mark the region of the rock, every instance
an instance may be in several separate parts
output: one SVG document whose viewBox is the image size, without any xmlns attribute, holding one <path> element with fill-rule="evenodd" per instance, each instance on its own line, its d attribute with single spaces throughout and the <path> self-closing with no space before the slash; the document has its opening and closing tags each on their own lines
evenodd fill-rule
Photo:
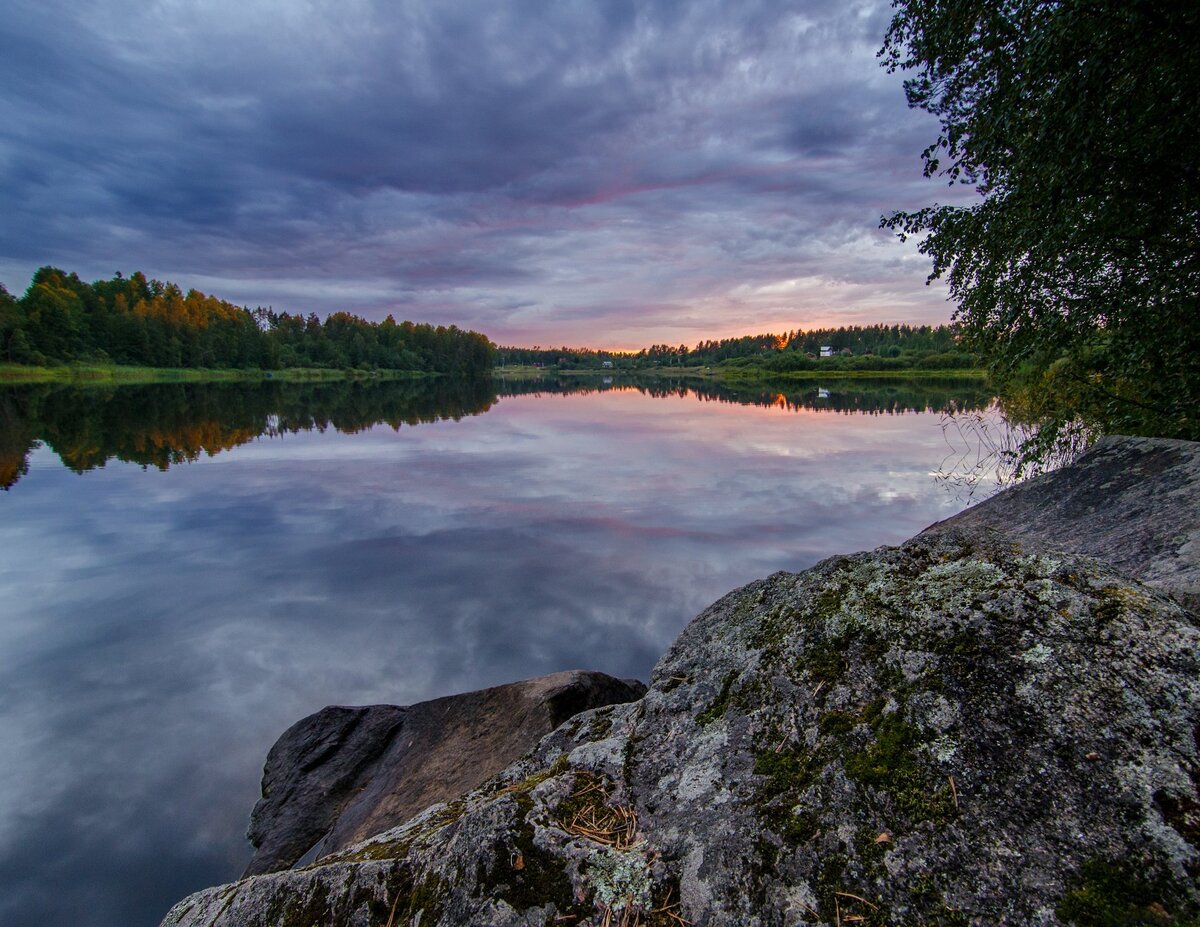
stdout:
<svg viewBox="0 0 1200 927">
<path fill-rule="evenodd" d="M 456 798 L 487 780 L 534 746 L 540 738 L 582 710 L 640 698 L 646 687 L 635 680 L 619 680 L 601 673 L 572 671 L 407 706 L 328 707 L 290 727 L 270 750 L 264 769 L 261 799 L 252 812 L 248 837 L 257 850 L 246 871 L 246 876 L 290 868 L 320 841 L 319 854 L 328 854 L 400 824 L 432 804 Z"/>
<path fill-rule="evenodd" d="M 169 912 L 164 925 L 239 927 L 318 923 L 332 925 L 694 924 L 715 927 L 739 925 L 1193 924 L 1200 913 L 1200 744 L 1200 627 L 1195 616 L 1163 594 L 1086 557 L 1033 555 L 987 528 L 924 534 L 899 547 L 828 560 L 801 574 L 779 573 L 727 595 L 694 620 L 660 662 L 643 700 L 584 712 L 545 738 L 534 752 L 473 792 L 304 869 L 258 877 L 193 895 Z"/>
<path fill-rule="evenodd" d="M 1194 591 L 1195 448 L 1173 442 L 1107 441 L 1070 470 L 1009 492 L 896 548 L 832 558 L 800 574 L 779 573 L 729 594 L 694 619 L 660 662 L 641 701 L 589 710 L 556 729 L 536 749 L 464 797 L 430 807 L 403 824 L 327 856 L 308 868 L 260 876 L 197 893 L 169 911 L 163 927 L 266 927 L 270 925 L 572 925 L 644 927 L 991 925 L 1196 927 L 1200 916 L 1200 617 L 1164 592 Z M 1124 571 L 1079 552 L 1106 552 Z"/>
<path fill-rule="evenodd" d="M 930 531 L 986 526 L 996 528 L 1034 550 L 1059 550 L 1096 557 L 1152 586 L 1165 590 L 1195 610 L 1200 607 L 1200 442 L 1106 436 L 1070 466 L 1018 485 L 925 530 Z"/>
<path fill-rule="evenodd" d="M 382 705 L 363 707 L 328 707 L 296 723 L 283 734 L 270 750 L 263 770 L 262 797 L 253 810 L 247 835 L 256 852 L 245 872 L 245 876 L 289 868 L 333 829 L 345 806 L 364 792 L 405 720 L 408 708 Z"/>
</svg>

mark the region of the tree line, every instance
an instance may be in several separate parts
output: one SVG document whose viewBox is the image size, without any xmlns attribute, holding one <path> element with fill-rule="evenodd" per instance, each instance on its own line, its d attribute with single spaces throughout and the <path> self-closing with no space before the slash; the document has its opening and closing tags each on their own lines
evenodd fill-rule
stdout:
<svg viewBox="0 0 1200 927">
<path fill-rule="evenodd" d="M 701 341 L 694 346 L 657 344 L 637 352 L 612 352 L 583 348 L 499 347 L 497 353 L 500 364 L 555 366 L 566 369 L 604 366 L 605 361 L 619 368 L 662 366 L 760 365 L 779 372 L 817 366 L 806 361 L 821 360 L 821 348 L 829 348 L 836 356 L 860 359 L 855 363 L 842 362 L 831 365 L 865 369 L 886 369 L 914 367 L 966 369 L 976 365 L 976 358 L 959 347 L 957 329 L 948 325 L 878 324 L 788 331 Z"/>
<path fill-rule="evenodd" d="M 148 279 L 141 272 L 86 284 L 75 274 L 52 267 L 39 268 L 25 294 L 17 300 L 0 284 L 0 361 L 41 366 L 75 361 L 168 368 L 257 368 L 267 370 L 295 367 L 398 370 L 473 376 L 489 373 L 495 348 L 486 335 L 458 328 L 396 321 L 390 315 L 379 324 L 345 312 L 335 312 L 323 321 L 314 313 L 306 316 L 259 307 L 253 311 L 192 289 L 185 294 L 177 284 Z"/>
</svg>

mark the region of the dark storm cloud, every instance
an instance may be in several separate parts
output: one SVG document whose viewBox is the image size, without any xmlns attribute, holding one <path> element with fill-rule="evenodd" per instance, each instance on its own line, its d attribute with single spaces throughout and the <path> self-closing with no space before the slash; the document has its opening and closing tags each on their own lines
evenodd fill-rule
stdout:
<svg viewBox="0 0 1200 927">
<path fill-rule="evenodd" d="M 933 198 L 920 180 L 917 155 L 933 128 L 905 108 L 898 80 L 881 73 L 873 59 L 889 15 L 883 2 L 611 3 L 287 3 L 269 0 L 196 4 L 107 0 L 89 5 L 21 0 L 0 23 L 0 77 L 6 90 L 0 104 L 0 277 L 19 291 L 36 265 L 52 261 L 92 276 L 139 268 L 240 301 L 317 312 L 345 308 L 377 316 L 396 308 L 408 315 L 482 326 L 500 338 L 619 341 L 674 329 L 686 339 L 743 324 L 791 318 L 797 324 L 895 307 L 888 316 L 945 317 L 939 293 L 922 288 L 925 263 L 875 229 L 880 213 Z"/>
</svg>

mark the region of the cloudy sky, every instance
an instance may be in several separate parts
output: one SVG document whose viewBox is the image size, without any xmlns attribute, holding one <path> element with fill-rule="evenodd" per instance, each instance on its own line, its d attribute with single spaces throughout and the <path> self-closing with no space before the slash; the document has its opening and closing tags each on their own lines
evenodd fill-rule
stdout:
<svg viewBox="0 0 1200 927">
<path fill-rule="evenodd" d="M 890 14 L 887 2 L 832 0 L 536 0 L 8 0 L 0 31 L 0 279 L 19 294 L 36 267 L 51 262 L 89 279 L 137 270 L 245 304 L 324 314 L 337 309 L 475 327 L 502 343 L 577 344 L 619 348 L 826 324 L 948 320 L 944 289 L 924 286 L 929 261 L 876 227 L 881 213 L 947 199 L 954 193 L 921 177 L 919 153 L 937 132 L 932 117 L 907 110 L 899 76 L 885 74 L 875 59 Z"/>
</svg>

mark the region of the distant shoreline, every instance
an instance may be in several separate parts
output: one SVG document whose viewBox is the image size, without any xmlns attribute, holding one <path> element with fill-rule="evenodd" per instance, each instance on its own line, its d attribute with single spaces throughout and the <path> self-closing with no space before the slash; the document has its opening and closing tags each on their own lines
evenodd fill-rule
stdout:
<svg viewBox="0 0 1200 927">
<path fill-rule="evenodd" d="M 539 368 L 525 365 L 492 368 L 492 376 L 502 379 L 520 380 L 551 376 L 575 377 L 672 378 L 693 378 L 733 382 L 793 380 L 860 379 L 986 379 L 986 371 L 976 368 L 948 369 L 922 369 L 914 368 L 875 370 L 819 369 L 788 371 L 776 371 L 753 367 L 690 367 L 588 368 L 560 369 L 556 367 Z"/>
<path fill-rule="evenodd" d="M 276 370 L 229 368 L 166 368 L 97 364 L 72 364 L 52 366 L 36 366 L 1 363 L 0 384 L 57 383 L 80 385 L 128 385 L 185 382 L 261 382 L 265 381 L 308 382 L 357 380 L 413 380 L 447 376 L 423 371 L 312 368 L 287 368 Z M 948 379 L 986 379 L 986 371 L 974 368 L 952 369 L 922 369 L 916 368 L 877 370 L 817 369 L 790 371 L 774 371 L 751 366 L 721 367 L 578 368 L 568 369 L 514 365 L 493 368 L 490 375 L 501 380 L 531 380 L 549 376 L 588 379 L 607 377 L 646 379 L 699 379 L 729 383 L 863 379 L 879 380 Z"/>
</svg>

